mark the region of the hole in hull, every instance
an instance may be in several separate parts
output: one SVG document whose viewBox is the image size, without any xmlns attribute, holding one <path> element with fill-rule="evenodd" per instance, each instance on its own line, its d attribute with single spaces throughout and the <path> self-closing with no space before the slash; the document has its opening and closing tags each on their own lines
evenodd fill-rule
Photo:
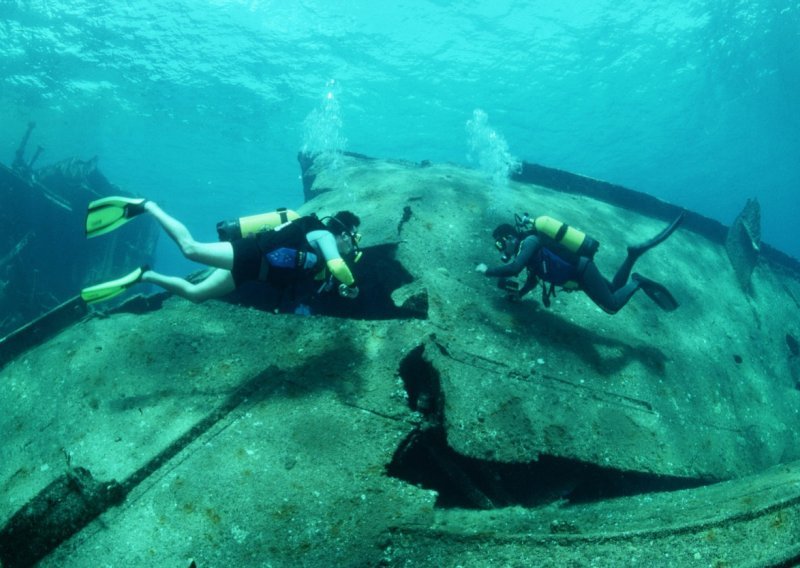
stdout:
<svg viewBox="0 0 800 568">
<path fill-rule="evenodd" d="M 401 443 L 387 468 L 387 474 L 417 486 L 436 491 L 438 495 L 436 507 L 446 508 L 489 509 L 512 506 L 534 507 L 557 501 L 565 500 L 571 503 L 582 503 L 651 492 L 662 492 L 705 485 L 703 480 L 680 478 L 606 468 L 575 460 L 544 455 L 536 461 L 524 463 L 505 463 L 463 456 L 448 446 L 443 421 L 444 400 L 437 369 L 424 359 L 424 346 L 412 350 L 401 363 L 399 371 L 407 391 L 410 408 L 423 416 L 422 424 Z"/>
</svg>

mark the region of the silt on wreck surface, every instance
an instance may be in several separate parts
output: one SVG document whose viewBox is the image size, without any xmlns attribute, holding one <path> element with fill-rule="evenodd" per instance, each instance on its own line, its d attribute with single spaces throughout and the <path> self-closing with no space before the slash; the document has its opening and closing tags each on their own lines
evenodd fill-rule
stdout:
<svg viewBox="0 0 800 568">
<path fill-rule="evenodd" d="M 49 341 L 16 356 L 0 372 L 4 443 L 0 468 L 2 545 L 15 544 L 9 520 L 64 472 L 84 467 L 97 479 L 118 481 L 126 496 L 42 559 L 43 566 L 122 565 L 298 565 L 512 565 L 536 558 L 538 564 L 646 562 L 691 565 L 757 565 L 789 561 L 799 553 L 793 539 L 800 497 L 800 443 L 791 425 L 800 405 L 796 344 L 800 284 L 793 268 L 763 260 L 752 273 L 750 292 L 743 293 L 712 222 L 690 213 L 679 232 L 640 259 L 635 270 L 668 286 L 682 306 L 665 314 L 640 292 L 617 316 L 604 314 L 581 293 L 559 293 L 548 310 L 535 294 L 516 304 L 473 268 L 480 262 L 496 263 L 491 230 L 517 213 L 546 214 L 573 224 L 602 242 L 596 262 L 610 276 L 624 257 L 626 247 L 655 235 L 679 210 L 669 204 L 646 212 L 634 205 L 522 182 L 494 191 L 478 172 L 446 164 L 420 164 L 347 155 L 332 170 L 304 157 L 305 204 L 298 211 L 325 214 L 348 208 L 362 217 L 364 259 L 354 268 L 363 294 L 354 302 L 332 299 L 313 317 L 266 313 L 241 300 L 194 305 L 173 297 L 133 314 L 134 304 L 74 324 Z"/>
</svg>

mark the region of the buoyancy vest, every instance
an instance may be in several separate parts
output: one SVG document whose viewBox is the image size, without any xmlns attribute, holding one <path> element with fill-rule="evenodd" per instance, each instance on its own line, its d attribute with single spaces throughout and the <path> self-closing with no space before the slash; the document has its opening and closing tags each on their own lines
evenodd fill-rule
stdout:
<svg viewBox="0 0 800 568">
<path fill-rule="evenodd" d="M 567 288 L 572 288 L 577 287 L 578 268 L 576 264 L 563 258 L 549 248 L 542 246 L 535 260 L 533 270 L 537 277 L 541 280 L 555 286 L 561 286 Z"/>
<path fill-rule="evenodd" d="M 304 274 L 316 272 L 324 268 L 324 263 L 317 253 L 308 242 L 306 236 L 309 232 L 326 229 L 323 223 L 315 215 L 300 217 L 293 221 L 280 225 L 274 229 L 260 232 L 255 235 L 262 257 L 262 262 L 258 278 L 277 286 L 286 286 L 292 284 L 296 279 Z"/>
<path fill-rule="evenodd" d="M 585 233 L 549 216 L 542 216 L 531 219 L 525 217 L 522 222 L 529 235 L 536 235 L 541 245 L 540 251 L 530 263 L 528 268 L 542 281 L 542 299 L 545 306 L 550 306 L 550 297 L 555 295 L 555 287 L 559 286 L 568 291 L 576 290 L 580 286 L 578 280 L 588 261 L 592 260 L 599 247 L 599 242 Z"/>
</svg>

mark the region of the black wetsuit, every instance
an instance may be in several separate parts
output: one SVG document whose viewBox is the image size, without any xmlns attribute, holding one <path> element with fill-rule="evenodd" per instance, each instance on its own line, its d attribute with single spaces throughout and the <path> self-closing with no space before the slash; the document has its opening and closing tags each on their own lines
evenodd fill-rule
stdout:
<svg viewBox="0 0 800 568">
<path fill-rule="evenodd" d="M 593 260 L 586 257 L 580 257 L 576 260 L 571 260 L 545 247 L 535 235 L 530 235 L 522 239 L 514 259 L 508 264 L 488 269 L 485 274 L 492 277 L 509 277 L 518 275 L 524 268 L 528 270 L 526 282 L 519 291 L 520 298 L 536 287 L 539 280 L 561 286 L 568 281 L 573 281 L 589 296 L 592 301 L 605 311 L 612 314 L 620 310 L 640 287 L 639 282 L 629 279 L 633 265 L 638 255 L 628 255 L 612 281 L 607 280 L 600 272 Z"/>
</svg>

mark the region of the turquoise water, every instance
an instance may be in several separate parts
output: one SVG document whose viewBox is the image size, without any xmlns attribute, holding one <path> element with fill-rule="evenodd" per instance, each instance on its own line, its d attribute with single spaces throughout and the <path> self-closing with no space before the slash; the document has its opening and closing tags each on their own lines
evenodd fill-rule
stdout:
<svg viewBox="0 0 800 568">
<path fill-rule="evenodd" d="M 510 156 L 629 186 L 730 224 L 748 197 L 759 197 L 766 241 L 800 258 L 795 220 L 800 217 L 800 8 L 798 0 L 540 1 L 409 1 L 386 3 L 363 0 L 337 1 L 69 0 L 0 0 L 0 161 L 9 164 L 29 119 L 38 123 L 31 143 L 46 146 L 39 165 L 70 156 L 100 156 L 100 167 L 112 181 L 130 191 L 156 199 L 202 238 L 214 239 L 216 220 L 285 205 L 298 206 L 302 198 L 296 154 L 302 146 L 342 148 L 374 156 L 475 164 L 467 124 L 479 109 L 505 143 Z M 183 267 L 171 249 L 163 252 L 160 263 Z"/>
</svg>

